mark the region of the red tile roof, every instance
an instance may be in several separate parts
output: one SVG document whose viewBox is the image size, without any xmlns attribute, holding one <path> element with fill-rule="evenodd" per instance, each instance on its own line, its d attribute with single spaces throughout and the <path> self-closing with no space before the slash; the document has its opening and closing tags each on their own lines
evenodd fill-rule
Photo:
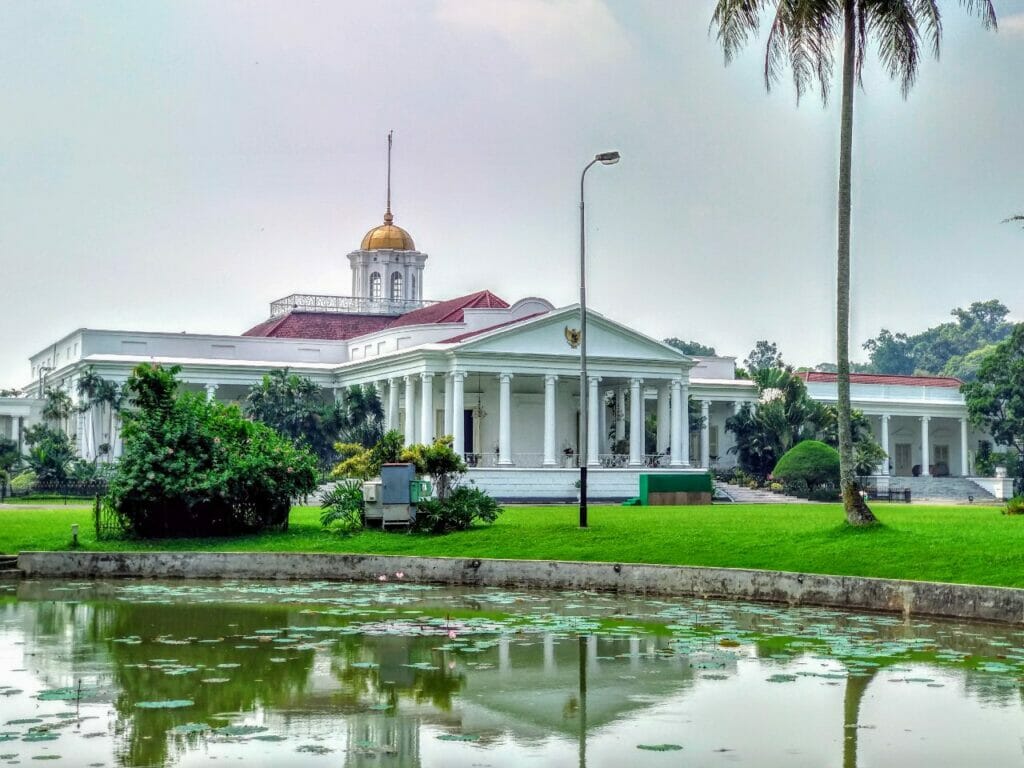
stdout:
<svg viewBox="0 0 1024 768">
<path fill-rule="evenodd" d="M 423 324 L 455 323 L 462 322 L 464 318 L 464 310 L 480 308 L 508 308 L 509 304 L 499 297 L 489 291 L 485 290 L 425 307 L 402 315 L 393 322 L 390 327 L 399 327 Z"/>
<path fill-rule="evenodd" d="M 458 343 L 483 334 L 505 327 L 520 323 L 525 321 L 548 313 L 545 311 L 541 311 L 524 316 L 521 318 L 510 320 L 505 322 L 480 329 L 468 332 L 445 339 L 438 343 Z"/>
<path fill-rule="evenodd" d="M 921 386 L 959 388 L 963 382 L 959 378 L 940 376 L 926 376 L 850 373 L 850 383 L 863 384 L 872 384 L 910 386 Z M 834 383 L 837 379 L 837 374 L 827 372 L 809 371 L 796 374 L 807 382 L 815 382 Z"/>
<path fill-rule="evenodd" d="M 292 312 L 282 317 L 267 320 L 244 332 L 242 336 L 334 340 L 346 340 L 390 328 L 424 324 L 442 324 L 463 322 L 464 310 L 480 308 L 508 308 L 509 304 L 491 292 L 485 290 L 428 306 L 400 315 L 364 315 L 341 313 L 311 312 Z"/>
<path fill-rule="evenodd" d="M 279 318 L 270 319 L 244 332 L 242 336 L 332 340 L 345 340 L 382 330 L 390 325 L 396 318 L 388 315 L 366 315 L 331 313 L 294 312 Z"/>
</svg>

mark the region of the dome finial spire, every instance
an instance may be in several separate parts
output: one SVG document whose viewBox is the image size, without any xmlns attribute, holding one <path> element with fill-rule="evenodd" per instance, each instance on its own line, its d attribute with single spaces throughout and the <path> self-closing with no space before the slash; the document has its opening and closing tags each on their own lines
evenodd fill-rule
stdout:
<svg viewBox="0 0 1024 768">
<path fill-rule="evenodd" d="M 385 224 L 390 224 L 393 220 L 393 216 L 391 210 L 391 163 L 393 130 L 389 130 L 388 137 L 387 172 L 387 180 L 386 193 L 387 197 L 386 208 L 386 212 L 384 218 Z"/>
</svg>

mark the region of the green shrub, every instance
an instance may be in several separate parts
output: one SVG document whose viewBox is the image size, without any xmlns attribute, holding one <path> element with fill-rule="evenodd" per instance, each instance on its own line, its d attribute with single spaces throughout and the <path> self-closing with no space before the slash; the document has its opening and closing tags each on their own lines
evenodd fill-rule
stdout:
<svg viewBox="0 0 1024 768">
<path fill-rule="evenodd" d="M 316 459 L 307 449 L 298 448 L 267 425 L 245 419 L 237 407 L 209 401 L 200 393 L 177 393 L 176 367 L 168 370 L 156 365 L 143 364 L 136 367 L 126 386 L 133 409 L 124 414 L 123 453 L 110 484 L 108 500 L 128 533 L 138 536 L 177 536 L 228 535 L 273 527 L 286 528 L 292 498 L 312 492 L 316 486 Z"/>
<path fill-rule="evenodd" d="M 788 495 L 800 498 L 807 498 L 810 493 L 810 488 L 806 480 L 802 478 L 790 478 L 782 483 L 783 487 L 783 492 Z"/>
<path fill-rule="evenodd" d="M 350 534 L 362 529 L 365 504 L 362 491 L 362 484 L 359 480 L 351 479 L 339 483 L 333 490 L 325 494 L 321 502 L 321 523 L 324 528 L 334 528 L 345 534 Z"/>
<path fill-rule="evenodd" d="M 466 470 L 466 466 L 461 456 L 452 449 L 452 436 L 438 437 L 431 445 L 413 445 L 402 451 L 400 460 L 414 464 L 418 474 L 425 474 L 431 477 L 436 497 L 441 500 L 445 500 L 451 491 L 456 488 L 461 477 Z"/>
<path fill-rule="evenodd" d="M 1005 511 L 1004 509 L 1004 514 L 1011 515 L 1019 515 L 1024 514 L 1024 496 L 1015 496 L 1007 501 Z"/>
<path fill-rule="evenodd" d="M 839 477 L 839 454 L 835 449 L 819 441 L 806 440 L 797 444 L 780 458 L 772 473 L 773 477 L 783 482 L 803 479 L 810 488 L 825 485 L 838 485 Z"/>
<path fill-rule="evenodd" d="M 773 492 L 779 493 L 783 491 L 783 484 L 778 482 L 771 482 L 769 488 Z"/>
<path fill-rule="evenodd" d="M 416 531 L 433 534 L 443 534 L 459 530 L 465 530 L 477 523 L 493 523 L 501 512 L 501 508 L 495 500 L 479 488 L 464 485 L 453 488 L 445 499 L 437 498 L 424 500 L 419 503 L 414 527 Z"/>
<path fill-rule="evenodd" d="M 10 488 L 16 493 L 27 493 L 37 481 L 37 476 L 35 472 L 31 470 L 27 470 L 13 477 L 10 481 Z"/>
</svg>

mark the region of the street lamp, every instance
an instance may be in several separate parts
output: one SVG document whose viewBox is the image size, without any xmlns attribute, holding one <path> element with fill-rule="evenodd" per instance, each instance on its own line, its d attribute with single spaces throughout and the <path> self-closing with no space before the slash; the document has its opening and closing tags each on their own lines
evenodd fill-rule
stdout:
<svg viewBox="0 0 1024 768">
<path fill-rule="evenodd" d="M 581 414 L 580 437 L 580 484 L 579 527 L 587 528 L 587 475 L 589 459 L 589 405 L 588 401 L 589 389 L 587 370 L 587 331 L 586 296 L 585 224 L 584 184 L 587 171 L 595 164 L 612 165 L 619 161 L 621 155 L 616 150 L 598 154 L 585 167 L 581 175 L 580 188 L 580 355 L 581 364 L 580 385 L 580 410 Z"/>
</svg>

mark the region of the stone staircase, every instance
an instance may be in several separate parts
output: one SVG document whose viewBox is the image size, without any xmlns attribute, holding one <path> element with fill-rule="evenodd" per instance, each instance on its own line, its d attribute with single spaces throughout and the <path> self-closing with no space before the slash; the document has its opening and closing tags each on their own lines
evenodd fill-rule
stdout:
<svg viewBox="0 0 1024 768">
<path fill-rule="evenodd" d="M 937 501 L 970 503 L 969 497 L 973 497 L 973 503 L 989 503 L 995 501 L 994 497 L 987 491 L 966 477 L 893 477 L 890 482 L 893 488 L 910 488 L 912 501 L 933 500 Z"/>
<path fill-rule="evenodd" d="M 799 504 L 812 503 L 805 499 L 759 489 L 751 489 L 737 485 L 721 482 L 715 482 L 716 489 L 722 492 L 736 503 L 749 504 Z"/>
<path fill-rule="evenodd" d="M 7 579 L 17 579 L 21 578 L 21 572 L 17 566 L 17 556 L 12 556 L 0 555 L 0 580 Z"/>
</svg>

